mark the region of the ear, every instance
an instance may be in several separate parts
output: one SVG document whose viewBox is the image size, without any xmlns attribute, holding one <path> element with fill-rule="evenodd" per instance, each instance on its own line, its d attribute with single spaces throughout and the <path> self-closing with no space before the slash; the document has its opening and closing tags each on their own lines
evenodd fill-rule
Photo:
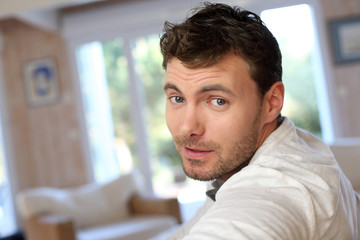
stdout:
<svg viewBox="0 0 360 240">
<path fill-rule="evenodd" d="M 277 118 L 277 117 L 281 112 L 283 106 L 284 100 L 284 92 L 285 92 L 283 83 L 279 81 L 274 83 L 271 87 L 266 93 L 263 100 L 263 106 L 265 111 L 266 117 L 266 122 L 271 122 Z"/>
</svg>

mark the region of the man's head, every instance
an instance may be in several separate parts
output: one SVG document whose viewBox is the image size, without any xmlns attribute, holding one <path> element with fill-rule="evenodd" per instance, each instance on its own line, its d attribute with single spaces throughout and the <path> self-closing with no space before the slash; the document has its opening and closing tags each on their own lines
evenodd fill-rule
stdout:
<svg viewBox="0 0 360 240">
<path fill-rule="evenodd" d="M 165 22 L 164 29 L 165 33 L 162 35 L 160 44 L 163 57 L 163 66 L 166 70 L 169 61 L 174 57 L 179 58 L 188 68 L 195 68 L 211 66 L 219 61 L 221 58 L 229 53 L 233 53 L 242 57 L 246 61 L 249 66 L 251 76 L 257 85 L 261 96 L 271 87 L 274 82 L 282 80 L 282 72 L 281 53 L 277 42 L 273 35 L 264 25 L 261 19 L 255 14 L 237 7 L 232 7 L 222 4 L 215 4 L 205 3 L 203 8 L 195 9 L 193 15 L 189 17 L 181 24 L 173 24 Z"/>
<path fill-rule="evenodd" d="M 250 12 L 220 4 L 207 4 L 183 23 L 176 25 L 165 23 L 165 33 L 161 39 L 161 48 L 164 58 L 163 65 L 166 70 L 166 76 L 164 89 L 167 96 L 166 113 L 167 123 L 182 161 L 185 172 L 191 178 L 202 180 L 220 179 L 225 180 L 245 166 L 259 147 L 277 126 L 276 118 L 280 113 L 283 102 L 284 90 L 281 80 L 281 54 L 276 40 L 264 25 L 258 16 Z"/>
</svg>

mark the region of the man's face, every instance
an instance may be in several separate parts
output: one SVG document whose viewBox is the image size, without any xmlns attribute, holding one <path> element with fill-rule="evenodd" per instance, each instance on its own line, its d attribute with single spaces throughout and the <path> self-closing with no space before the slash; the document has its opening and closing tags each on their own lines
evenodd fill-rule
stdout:
<svg viewBox="0 0 360 240">
<path fill-rule="evenodd" d="M 180 155 L 185 173 L 191 178 L 201 180 L 221 179 L 225 181 L 233 174 L 240 170 L 243 163 L 250 159 L 258 147 L 262 126 L 262 103 L 255 83 L 250 77 L 247 64 L 241 57 L 234 55 L 228 55 L 212 67 L 193 69 L 185 67 L 179 59 L 175 58 L 168 62 L 164 87 L 167 98 L 166 109 L 166 119 L 168 127 L 173 137 L 175 145 Z"/>
</svg>

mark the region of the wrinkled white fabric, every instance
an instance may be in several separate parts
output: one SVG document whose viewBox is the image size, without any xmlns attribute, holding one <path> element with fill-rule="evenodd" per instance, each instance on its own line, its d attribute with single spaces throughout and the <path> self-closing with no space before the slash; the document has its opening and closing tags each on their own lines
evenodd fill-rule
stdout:
<svg viewBox="0 0 360 240">
<path fill-rule="evenodd" d="M 215 239 L 289 239 L 293 240 L 300 239 L 312 240 L 327 239 L 347 239 L 359 239 L 359 220 L 356 194 L 351 184 L 338 165 L 327 145 L 311 134 L 297 128 L 285 117 L 283 123 L 266 140 L 253 157 L 249 165 L 234 175 L 224 183 L 217 193 L 215 202 L 208 200 L 204 206 L 195 217 L 175 232 L 169 239 L 197 240 L 202 239 L 210 240 Z"/>
</svg>

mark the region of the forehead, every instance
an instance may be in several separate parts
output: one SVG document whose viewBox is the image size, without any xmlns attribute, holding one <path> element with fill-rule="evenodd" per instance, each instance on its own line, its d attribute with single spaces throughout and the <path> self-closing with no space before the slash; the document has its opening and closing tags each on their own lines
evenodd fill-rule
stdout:
<svg viewBox="0 0 360 240">
<path fill-rule="evenodd" d="M 170 83 L 175 85 L 179 88 L 184 88 L 188 90 L 197 86 L 202 86 L 208 84 L 218 84 L 226 86 L 231 89 L 247 88 L 256 83 L 251 78 L 249 72 L 249 67 L 244 59 L 237 55 L 229 54 L 224 57 L 213 66 L 201 68 L 187 68 L 178 58 L 172 58 L 169 62 L 167 66 L 165 81 L 165 84 Z"/>
</svg>

